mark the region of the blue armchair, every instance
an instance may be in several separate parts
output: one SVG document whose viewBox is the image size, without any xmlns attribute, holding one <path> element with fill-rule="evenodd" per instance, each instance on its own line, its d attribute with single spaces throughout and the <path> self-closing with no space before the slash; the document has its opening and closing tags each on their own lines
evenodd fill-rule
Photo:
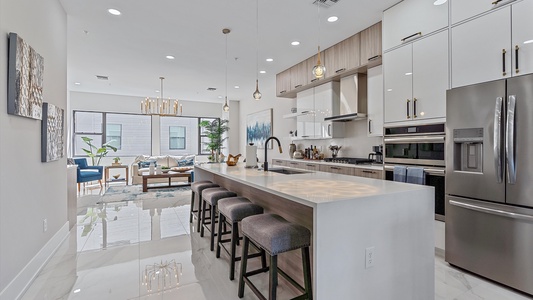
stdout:
<svg viewBox="0 0 533 300">
<path fill-rule="evenodd" d="M 77 170 L 77 174 L 78 192 L 80 192 L 80 183 L 98 180 L 102 188 L 102 183 L 101 181 L 103 177 L 103 166 L 88 166 L 86 158 L 77 158 L 73 160 L 77 166 L 78 164 Z"/>
</svg>

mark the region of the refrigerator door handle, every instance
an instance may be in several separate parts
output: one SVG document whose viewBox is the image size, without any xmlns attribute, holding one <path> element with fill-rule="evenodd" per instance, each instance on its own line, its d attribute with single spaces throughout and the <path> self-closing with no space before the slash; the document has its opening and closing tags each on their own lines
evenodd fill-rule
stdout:
<svg viewBox="0 0 533 300">
<path fill-rule="evenodd" d="M 507 159 L 508 181 L 509 184 L 516 184 L 516 165 L 514 151 L 515 146 L 514 135 L 515 118 L 516 98 L 515 94 L 508 97 L 507 110 L 506 138 L 506 155 Z"/>
<path fill-rule="evenodd" d="M 493 148 L 494 154 L 494 161 L 496 173 L 497 182 L 502 184 L 503 180 L 502 162 L 501 155 L 501 118 L 503 99 L 502 97 L 497 97 L 496 100 L 494 119 L 494 127 L 493 140 L 494 150 Z"/>
<path fill-rule="evenodd" d="M 526 221 L 533 222 L 533 216 L 522 214 L 491 208 L 485 207 L 471 204 L 457 201 L 453 200 L 449 200 L 449 204 L 455 206 L 471 210 L 478 211 L 491 214 L 510 218 L 523 220 Z"/>
</svg>

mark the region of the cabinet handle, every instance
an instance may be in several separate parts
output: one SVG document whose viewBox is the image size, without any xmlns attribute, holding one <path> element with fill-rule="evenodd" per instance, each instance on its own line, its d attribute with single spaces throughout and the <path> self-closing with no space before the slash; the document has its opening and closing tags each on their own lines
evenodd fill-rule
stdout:
<svg viewBox="0 0 533 300">
<path fill-rule="evenodd" d="M 286 90 L 283 90 L 278 93 L 280 94 L 286 93 Z"/>
<path fill-rule="evenodd" d="M 306 166 L 311 167 L 315 167 L 315 165 L 311 164 L 306 164 Z"/>
<path fill-rule="evenodd" d="M 327 134 L 329 138 L 330 136 L 331 138 L 331 124 L 328 124 Z"/>
<path fill-rule="evenodd" d="M 401 39 L 401 42 L 405 42 L 407 40 L 416 36 L 421 36 L 422 34 L 422 32 L 418 32 Z"/>
<path fill-rule="evenodd" d="M 372 121 L 373 120 L 369 119 L 368 124 L 368 131 L 371 135 L 372 133 L 372 128 L 371 123 Z"/>
<path fill-rule="evenodd" d="M 303 86 L 300 84 L 293 87 L 295 88 L 295 89 Z"/>
<path fill-rule="evenodd" d="M 407 111 L 407 119 L 410 119 L 410 109 L 409 107 L 410 103 L 410 99 L 407 99 L 406 105 Z"/>
<path fill-rule="evenodd" d="M 319 78 L 315 78 L 311 80 L 311 82 L 315 82 L 315 81 L 319 80 Z"/>
<path fill-rule="evenodd" d="M 371 61 L 376 60 L 382 57 L 382 55 L 376 55 L 367 59 L 369 60 L 367 61 Z"/>
<path fill-rule="evenodd" d="M 300 137 L 305 138 L 310 137 L 307 135 L 304 135 Z"/>
<path fill-rule="evenodd" d="M 413 118 L 417 118 L 417 99 L 415 98 L 413 98 Z"/>
<path fill-rule="evenodd" d="M 342 68 L 337 70 L 336 69 L 335 73 L 339 73 L 344 71 L 347 69 L 343 68 Z"/>
<path fill-rule="evenodd" d="M 506 76 L 506 50 L 504 49 L 502 49 L 502 76 Z"/>
<path fill-rule="evenodd" d="M 517 73 L 521 71 L 518 68 L 518 50 L 520 50 L 520 46 L 519 48 L 517 44 L 514 48 L 514 52 L 516 57 L 515 66 L 515 72 Z"/>
<path fill-rule="evenodd" d="M 492 5 L 496 5 L 503 0 L 497 0 L 493 2 L 492 1 Z"/>
<path fill-rule="evenodd" d="M 363 173 L 367 173 L 374 174 L 374 171 L 364 170 L 362 170 Z"/>
<path fill-rule="evenodd" d="M 338 167 L 330 167 L 330 169 L 339 170 L 341 169 Z"/>
</svg>

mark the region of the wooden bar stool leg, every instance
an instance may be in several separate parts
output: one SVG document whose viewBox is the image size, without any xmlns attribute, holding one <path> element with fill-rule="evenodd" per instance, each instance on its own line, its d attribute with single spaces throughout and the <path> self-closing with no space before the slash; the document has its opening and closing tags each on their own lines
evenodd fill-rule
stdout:
<svg viewBox="0 0 533 300">
<path fill-rule="evenodd" d="M 211 230 L 210 245 L 210 250 L 213 251 L 214 251 L 214 244 L 216 232 L 215 230 L 216 222 L 216 214 L 217 206 L 215 205 L 211 205 L 211 218 L 210 216 L 211 220 L 210 226 Z"/>
<path fill-rule="evenodd" d="M 245 236 L 244 235 L 243 244 L 243 245 L 241 257 L 241 270 L 239 278 L 238 298 L 242 298 L 244 295 L 244 284 L 245 286 L 244 278 L 245 274 L 246 276 L 247 262 L 248 257 L 249 239 Z"/>
<path fill-rule="evenodd" d="M 302 258 L 304 277 L 305 290 L 306 290 L 308 300 L 312 300 L 313 299 L 312 288 L 311 276 L 310 259 L 309 247 L 305 247 L 303 248 L 302 249 Z"/>
<path fill-rule="evenodd" d="M 223 223 L 225 223 L 225 217 L 219 211 L 219 220 L 217 238 L 217 243 L 216 254 L 216 258 L 220 258 L 221 244 L 220 246 L 222 239 L 222 235 Z"/>
<path fill-rule="evenodd" d="M 236 246 L 238 239 L 239 241 L 238 226 L 238 222 L 233 222 L 232 225 L 231 247 L 231 253 L 230 251 L 231 256 L 230 261 L 230 277 L 229 275 L 230 280 L 234 280 L 235 267 L 236 257 Z"/>
<path fill-rule="evenodd" d="M 198 208 L 197 217 L 198 215 L 197 222 L 197 232 L 200 232 L 201 222 L 201 221 L 204 216 L 203 217 L 202 202 L 202 194 L 200 193 L 199 192 L 197 196 L 198 200 Z"/>
<path fill-rule="evenodd" d="M 202 203 L 202 216 L 200 224 L 200 236 L 203 237 L 204 237 L 204 226 L 203 226 L 206 222 L 206 215 L 207 205 L 206 201 L 202 199 L 201 201 Z"/>
<path fill-rule="evenodd" d="M 270 258 L 270 262 L 269 283 L 269 298 L 270 300 L 274 300 L 276 299 L 277 285 L 278 284 L 277 279 L 277 255 L 272 255 Z"/>
</svg>

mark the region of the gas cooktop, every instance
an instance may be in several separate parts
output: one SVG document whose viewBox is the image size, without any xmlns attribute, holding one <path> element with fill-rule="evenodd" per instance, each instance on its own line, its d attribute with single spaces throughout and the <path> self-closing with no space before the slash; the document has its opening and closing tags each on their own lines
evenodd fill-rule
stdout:
<svg viewBox="0 0 533 300">
<path fill-rule="evenodd" d="M 359 158 L 341 157 L 338 157 L 334 158 L 324 158 L 324 161 L 327 162 L 339 163 L 348 164 L 370 164 L 375 162 L 374 160 L 366 158 Z"/>
</svg>

